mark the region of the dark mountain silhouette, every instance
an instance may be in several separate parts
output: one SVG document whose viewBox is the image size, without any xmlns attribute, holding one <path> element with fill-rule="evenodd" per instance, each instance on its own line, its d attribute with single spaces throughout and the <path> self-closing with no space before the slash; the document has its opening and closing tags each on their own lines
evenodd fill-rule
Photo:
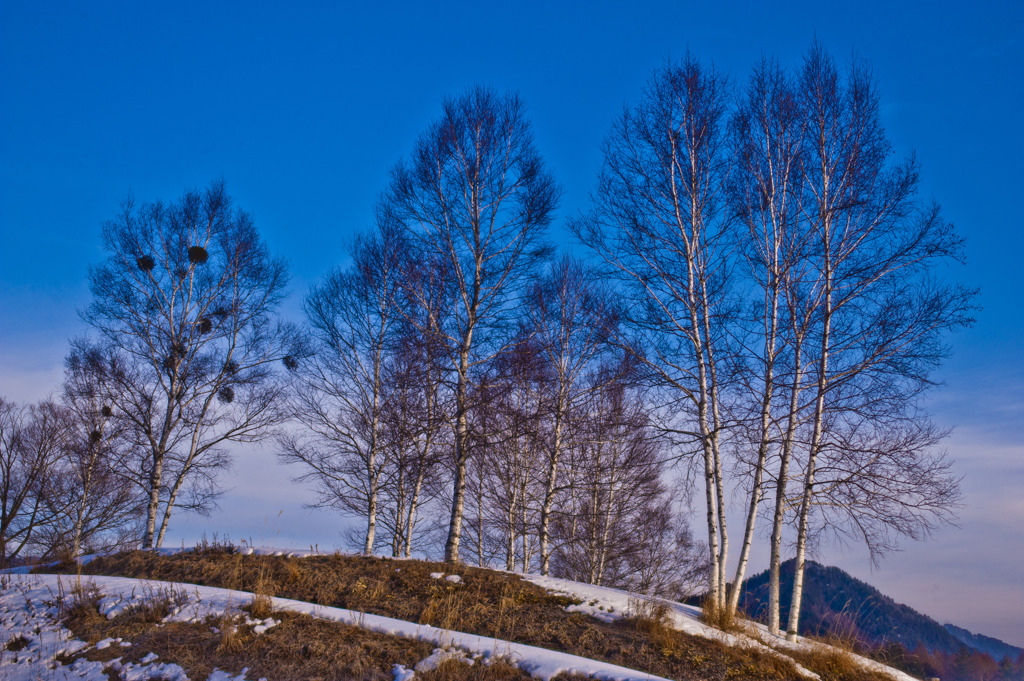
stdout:
<svg viewBox="0 0 1024 681">
<path fill-rule="evenodd" d="M 948 623 L 943 627 L 957 639 L 970 648 L 990 655 L 997 661 L 1007 657 L 1015 659 L 1024 653 L 1024 649 L 1006 643 L 998 639 L 975 633 Z"/>
<path fill-rule="evenodd" d="M 869 649 L 878 648 L 898 643 L 910 651 L 920 646 L 932 652 L 954 653 L 965 647 L 990 654 L 998 661 L 1006 655 L 1015 658 L 1021 653 L 1020 649 L 993 638 L 976 635 L 951 625 L 945 626 L 905 605 L 896 602 L 873 587 L 836 568 L 808 561 L 805 569 L 804 592 L 800 621 L 800 633 L 821 636 L 836 636 Z M 763 620 L 767 614 L 769 575 L 766 571 L 747 579 L 741 599 L 741 608 L 754 619 Z M 795 561 L 783 562 L 781 576 L 781 621 L 784 628 L 788 619 Z"/>
</svg>

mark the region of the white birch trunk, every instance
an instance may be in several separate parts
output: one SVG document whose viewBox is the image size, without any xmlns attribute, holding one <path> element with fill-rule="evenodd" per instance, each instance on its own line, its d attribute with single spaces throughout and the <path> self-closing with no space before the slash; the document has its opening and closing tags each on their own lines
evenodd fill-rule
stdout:
<svg viewBox="0 0 1024 681">
<path fill-rule="evenodd" d="M 769 595 L 769 608 L 768 625 L 770 633 L 778 636 L 780 629 L 780 580 L 782 536 L 786 506 L 789 470 L 798 418 L 799 401 L 802 379 L 802 335 L 797 335 L 794 351 L 794 362 L 795 372 L 791 388 L 789 410 L 780 461 L 779 475 L 776 486 L 773 526 L 770 542 Z"/>
<path fill-rule="evenodd" d="M 563 412 L 563 400 L 561 394 L 556 405 L 552 452 L 546 472 L 547 476 L 545 490 L 545 494 L 540 511 L 539 538 L 539 546 L 541 567 L 541 574 L 547 577 L 550 567 L 549 534 L 550 530 L 550 517 L 556 486 L 558 466 L 561 448 L 561 444 Z"/>
<path fill-rule="evenodd" d="M 797 636 L 803 589 L 803 581 L 807 536 L 814 483 L 816 460 L 821 444 L 823 425 L 825 396 L 828 386 L 828 369 L 832 308 L 832 269 L 830 246 L 830 225 L 826 219 L 823 224 L 824 252 L 824 310 L 822 331 L 821 352 L 818 369 L 817 392 L 815 400 L 814 421 L 800 508 L 796 553 L 796 560 L 793 589 L 786 637 L 794 642 Z"/>
</svg>

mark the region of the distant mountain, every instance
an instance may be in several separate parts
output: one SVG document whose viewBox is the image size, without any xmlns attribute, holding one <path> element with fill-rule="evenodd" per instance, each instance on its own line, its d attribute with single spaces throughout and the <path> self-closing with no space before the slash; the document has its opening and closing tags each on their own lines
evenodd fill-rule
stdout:
<svg viewBox="0 0 1024 681">
<path fill-rule="evenodd" d="M 1006 654 L 1015 659 L 1020 649 L 993 638 L 977 635 L 951 625 L 945 626 L 905 605 L 896 602 L 873 587 L 855 578 L 838 568 L 824 566 L 808 560 L 805 567 L 804 592 L 800 620 L 800 633 L 816 635 L 835 635 L 848 640 L 854 640 L 871 649 L 898 642 L 911 651 L 920 644 L 932 652 L 954 653 L 964 646 L 992 655 L 998 661 Z M 741 607 L 749 616 L 762 620 L 767 612 L 769 575 L 766 571 L 747 579 L 741 599 Z M 795 562 L 791 560 L 782 564 L 781 579 L 781 621 L 784 627 L 788 619 Z"/>
<path fill-rule="evenodd" d="M 946 623 L 943 627 L 957 639 L 970 648 L 990 655 L 997 661 L 1007 657 L 1014 660 L 1024 653 L 1024 649 L 1006 643 L 995 638 L 973 633 L 965 629 Z"/>
</svg>

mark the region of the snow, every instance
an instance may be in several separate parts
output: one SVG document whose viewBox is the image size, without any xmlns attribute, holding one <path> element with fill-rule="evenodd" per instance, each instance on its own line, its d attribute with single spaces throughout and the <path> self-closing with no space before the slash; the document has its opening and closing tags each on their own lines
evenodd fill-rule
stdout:
<svg viewBox="0 0 1024 681">
<path fill-rule="evenodd" d="M 461 576 L 454 574 L 449 575 L 445 576 L 445 573 L 441 572 L 432 572 L 429 576 L 433 579 L 444 579 L 447 581 L 454 583 L 460 583 L 462 580 Z"/>
<path fill-rule="evenodd" d="M 415 678 L 415 672 L 406 668 L 404 665 L 396 664 L 393 668 L 393 677 L 394 681 L 413 681 Z"/>
<path fill-rule="evenodd" d="M 190 681 L 184 669 L 178 665 L 170 663 L 157 663 L 153 664 L 151 659 L 148 664 L 145 657 L 141 664 L 123 663 L 118 658 L 104 665 L 117 673 L 122 681 Z"/>
<path fill-rule="evenodd" d="M 218 669 L 214 669 L 207 681 L 246 681 L 246 674 L 249 668 L 244 668 L 241 673 L 236 676 L 224 671 Z M 266 679 L 262 679 L 259 681 L 266 681 Z"/>
<path fill-rule="evenodd" d="M 435 670 L 448 660 L 453 660 L 470 665 L 474 664 L 474 659 L 467 656 L 464 651 L 457 649 L 437 648 L 433 650 L 431 655 L 417 663 L 414 667 L 414 671 L 420 673 L 424 673 Z"/>
</svg>

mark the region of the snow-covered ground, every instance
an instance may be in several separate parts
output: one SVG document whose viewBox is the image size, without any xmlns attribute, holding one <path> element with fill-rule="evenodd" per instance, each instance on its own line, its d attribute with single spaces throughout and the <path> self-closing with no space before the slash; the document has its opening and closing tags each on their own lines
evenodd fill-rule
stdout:
<svg viewBox="0 0 1024 681">
<path fill-rule="evenodd" d="M 28 681 L 32 679 L 86 679 L 90 681 L 107 681 L 106 667 L 126 681 L 143 681 L 154 678 L 188 681 L 184 669 L 146 655 L 141 664 L 77 660 L 73 665 L 61 666 L 55 660 L 62 653 L 70 655 L 87 649 L 87 644 L 74 638 L 57 620 L 59 599 L 70 591 L 74 578 L 51 575 L 29 575 L 5 570 L 0 587 L 0 674 L 5 681 Z M 434 653 L 410 669 L 397 665 L 393 671 L 395 681 L 413 681 L 417 672 L 425 672 L 451 656 L 472 664 L 504 659 L 537 678 L 547 681 L 562 672 L 574 672 L 610 681 L 656 681 L 659 677 L 599 661 L 517 643 L 452 631 L 386 617 L 281 598 L 272 598 L 272 608 L 356 626 L 380 633 L 427 642 L 436 646 Z M 255 620 L 238 611 L 252 600 L 252 593 L 217 588 L 113 577 L 82 578 L 101 591 L 100 612 L 111 618 L 131 606 L 159 594 L 173 594 L 176 605 L 164 621 L 203 622 L 208 618 L 238 613 L 257 635 L 278 624 L 275 619 Z M 699 608 L 661 599 L 673 626 L 685 633 L 722 642 L 727 645 L 750 648 L 785 657 L 784 651 L 804 651 L 824 644 L 804 639 L 793 642 L 770 634 L 764 626 L 749 623 L 749 635 L 726 633 L 701 622 Z M 523 578 L 553 593 L 566 595 L 582 602 L 566 608 L 608 621 L 631 616 L 649 605 L 650 599 L 621 590 L 525 573 Z M 865 658 L 863 666 L 889 675 L 895 681 L 915 681 L 911 676 Z M 244 553 L 293 556 L 316 555 L 312 552 L 245 548 Z M 248 681 L 245 671 L 236 677 L 216 669 L 208 681 Z M 131 641 L 100 641 L 96 647 L 131 646 Z M 459 583 L 459 576 L 432 572 L 431 577 Z M 21 637 L 21 650 L 6 650 L 8 642 Z M 797 664 L 798 671 L 808 680 L 820 677 Z"/>
</svg>

